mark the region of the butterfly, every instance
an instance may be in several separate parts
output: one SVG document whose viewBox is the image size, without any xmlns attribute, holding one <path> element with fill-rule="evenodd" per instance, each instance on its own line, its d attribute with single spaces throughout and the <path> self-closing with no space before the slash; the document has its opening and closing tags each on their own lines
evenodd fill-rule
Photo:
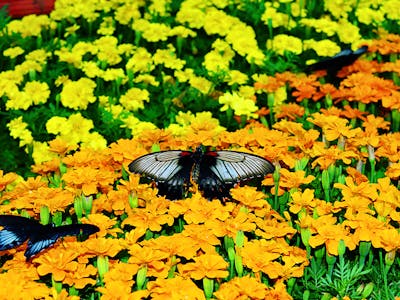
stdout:
<svg viewBox="0 0 400 300">
<path fill-rule="evenodd" d="M 267 160 L 259 156 L 247 153 L 223 150 L 221 151 L 203 151 L 203 147 L 199 145 L 194 152 L 188 151 L 174 150 L 164 151 L 148 154 L 140 157 L 131 162 L 128 167 L 130 172 L 144 175 L 156 182 L 159 191 L 159 195 L 163 195 L 172 200 L 183 198 L 192 181 L 197 183 L 199 190 L 203 192 L 204 197 L 209 198 L 217 198 L 222 199 L 229 196 L 229 191 L 235 184 L 255 178 L 263 177 L 268 173 L 274 172 L 274 166 Z"/>
<path fill-rule="evenodd" d="M 23 244 L 27 240 L 29 240 L 27 248 L 24 255 L 25 255 L 27 261 L 38 253 L 54 244 L 59 238 L 66 236 L 83 234 L 90 235 L 99 231 L 97 226 L 89 224 L 74 224 L 55 227 L 51 225 L 41 225 L 38 221 L 19 216 L 11 215 L 0 215 L 0 224 L 3 228 L 0 232 L 0 251 L 11 249 Z"/>
<path fill-rule="evenodd" d="M 306 67 L 310 71 L 323 70 L 327 70 L 329 74 L 335 75 L 341 69 L 345 66 L 350 65 L 356 61 L 358 57 L 367 52 L 368 48 L 367 46 L 364 46 L 353 52 L 351 49 L 346 49 L 340 52 L 334 56 L 330 58 L 317 62 Z"/>
</svg>

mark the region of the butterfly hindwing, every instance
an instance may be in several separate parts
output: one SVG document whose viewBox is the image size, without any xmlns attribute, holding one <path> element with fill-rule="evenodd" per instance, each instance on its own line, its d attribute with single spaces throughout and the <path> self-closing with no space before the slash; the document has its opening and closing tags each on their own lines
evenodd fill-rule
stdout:
<svg viewBox="0 0 400 300">
<path fill-rule="evenodd" d="M 4 228 L 0 232 L 0 250 L 6 250 L 11 249 L 20 245 L 24 243 L 28 239 L 32 232 L 35 232 L 41 226 L 36 221 L 26 218 L 18 216 L 10 215 L 0 215 L 0 226 Z"/>
</svg>

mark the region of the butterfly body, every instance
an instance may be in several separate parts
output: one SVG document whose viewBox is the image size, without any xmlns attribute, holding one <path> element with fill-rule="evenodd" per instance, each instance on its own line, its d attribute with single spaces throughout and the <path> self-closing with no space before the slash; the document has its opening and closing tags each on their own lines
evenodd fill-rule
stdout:
<svg viewBox="0 0 400 300">
<path fill-rule="evenodd" d="M 211 198 L 215 197 L 222 198 L 229 196 L 229 190 L 237 183 L 249 180 L 258 177 L 262 177 L 269 173 L 273 172 L 274 166 L 267 160 L 259 156 L 247 153 L 223 150 L 223 151 L 204 151 L 200 145 L 194 152 L 176 150 L 156 152 L 142 156 L 133 161 L 128 167 L 131 172 L 145 175 L 149 178 L 156 181 L 160 196 L 163 195 L 170 199 L 181 199 L 192 182 L 196 182 L 206 198 Z"/>
<path fill-rule="evenodd" d="M 74 224 L 55 227 L 51 225 L 43 225 L 34 220 L 19 216 L 9 215 L 0 215 L 0 226 L 4 228 L 0 232 L 0 251 L 14 248 L 22 244 L 28 239 L 28 244 L 25 256 L 28 260 L 33 256 L 52 245 L 61 237 L 72 235 L 78 235 L 81 233 L 89 235 L 99 231 L 97 226 L 89 224 Z"/>
</svg>

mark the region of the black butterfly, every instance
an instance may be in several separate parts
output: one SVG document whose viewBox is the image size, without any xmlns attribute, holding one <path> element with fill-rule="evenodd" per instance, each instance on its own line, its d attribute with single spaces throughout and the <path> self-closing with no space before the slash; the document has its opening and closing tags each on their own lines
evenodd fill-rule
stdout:
<svg viewBox="0 0 400 300">
<path fill-rule="evenodd" d="M 323 60 L 307 66 L 307 70 L 310 71 L 323 70 L 327 70 L 328 74 L 335 75 L 341 69 L 345 66 L 350 65 L 356 61 L 358 57 L 367 52 L 368 48 L 367 46 L 364 46 L 353 52 L 351 49 L 346 49 L 340 52 L 334 56 L 330 58 Z"/>
<path fill-rule="evenodd" d="M 86 235 L 90 235 L 99 231 L 97 226 L 89 224 L 74 224 L 55 227 L 51 225 L 43 225 L 34 220 L 19 216 L 9 215 L 0 215 L 0 224 L 3 228 L 0 232 L 0 251 L 10 249 L 19 246 L 29 239 L 27 249 L 24 255 L 28 261 L 33 256 L 52 245 L 61 237 L 72 235 L 78 235 L 81 233 Z"/>
<path fill-rule="evenodd" d="M 258 177 L 262 177 L 274 171 L 274 166 L 267 160 L 259 156 L 251 154 L 233 151 L 203 151 L 203 146 L 198 146 L 195 152 L 175 150 L 164 151 L 148 154 L 140 157 L 129 164 L 129 170 L 134 173 L 142 174 L 156 181 L 160 196 L 164 195 L 170 200 L 181 199 L 184 195 L 191 181 L 196 182 L 206 198 L 211 198 L 216 197 L 221 199 L 229 196 L 229 190 L 237 183 L 249 180 Z"/>
</svg>

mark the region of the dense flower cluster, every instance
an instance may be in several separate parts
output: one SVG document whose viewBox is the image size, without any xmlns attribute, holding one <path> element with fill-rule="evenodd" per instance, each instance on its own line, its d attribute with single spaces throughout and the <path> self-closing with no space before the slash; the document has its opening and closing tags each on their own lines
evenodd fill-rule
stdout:
<svg viewBox="0 0 400 300">
<path fill-rule="evenodd" d="M 1 252 L 0 294 L 5 298 L 60 299 L 96 298 L 103 299 L 180 299 L 190 295 L 194 299 L 311 299 L 310 293 L 316 298 L 333 299 L 400 297 L 400 288 L 390 283 L 399 271 L 400 227 L 400 146 L 399 35 L 393 34 L 400 18 L 396 1 L 277 1 L 273 2 L 201 0 L 130 1 L 58 0 L 51 15 L 29 16 L 0 24 L 2 45 L 0 84 L 3 163 L 11 161 L 13 166 L 0 171 L 0 213 L 21 215 L 51 222 L 58 226 L 68 223 L 91 223 L 101 230 L 82 242 L 73 237 L 65 238 L 27 262 L 23 255 L 26 245 Z M 192 149 L 201 144 L 214 149 L 229 149 L 257 154 L 271 161 L 277 168 L 257 185 L 234 186 L 229 200 L 205 199 L 195 186 L 191 186 L 186 199 L 171 201 L 157 195 L 157 186 L 128 171 L 129 162 L 142 155 L 159 150 Z M 354 63 L 333 74 L 328 69 L 309 73 L 304 63 L 335 55 L 343 48 L 355 49 L 368 44 L 368 52 Z M 22 176 L 16 164 L 29 164 L 30 176 Z M 372 270 L 381 276 L 368 275 Z"/>
</svg>

